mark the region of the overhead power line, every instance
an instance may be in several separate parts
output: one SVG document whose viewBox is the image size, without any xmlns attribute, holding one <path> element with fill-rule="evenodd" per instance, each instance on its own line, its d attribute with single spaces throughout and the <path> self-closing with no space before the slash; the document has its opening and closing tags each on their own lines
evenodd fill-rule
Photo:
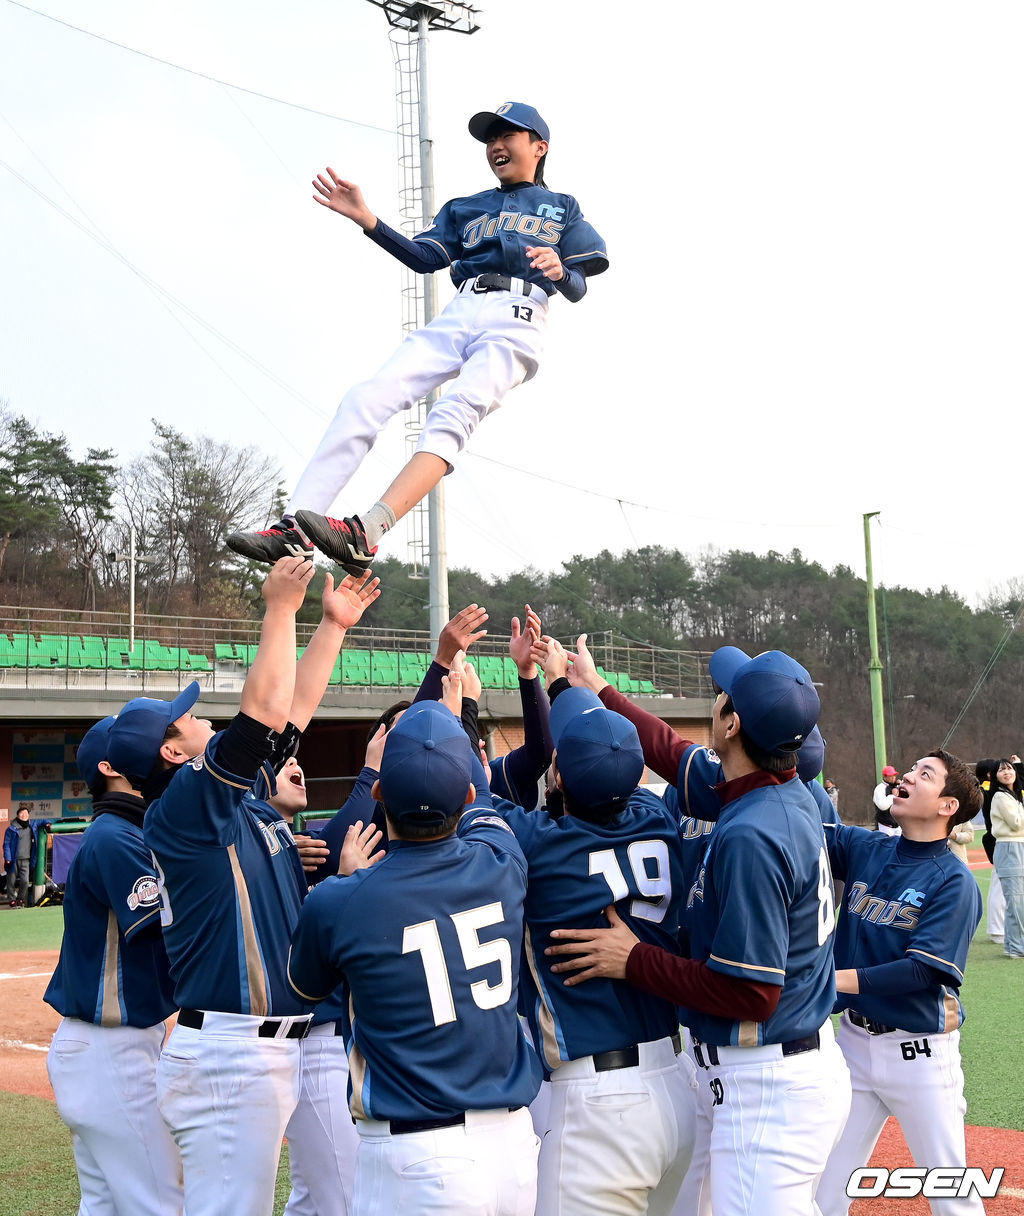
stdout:
<svg viewBox="0 0 1024 1216">
<path fill-rule="evenodd" d="M 252 96 L 307 113 L 392 136 L 397 133 L 394 129 L 360 121 L 274 96 L 263 92 L 233 83 L 126 45 L 33 8 L 16 0 L 7 0 L 8 4 L 81 34 L 126 52 L 190 75 Z"/>
</svg>

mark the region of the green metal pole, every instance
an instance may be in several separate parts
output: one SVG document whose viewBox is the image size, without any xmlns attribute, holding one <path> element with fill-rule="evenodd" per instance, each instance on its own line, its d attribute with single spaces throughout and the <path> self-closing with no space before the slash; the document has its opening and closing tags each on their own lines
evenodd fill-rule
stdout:
<svg viewBox="0 0 1024 1216">
<path fill-rule="evenodd" d="M 886 764 L 886 742 L 882 674 L 882 665 L 879 657 L 877 624 L 871 548 L 870 520 L 880 513 L 872 512 L 863 515 L 865 546 L 868 620 L 870 651 L 869 671 L 870 691 L 871 695 L 876 782 L 882 779 L 882 770 Z"/>
</svg>

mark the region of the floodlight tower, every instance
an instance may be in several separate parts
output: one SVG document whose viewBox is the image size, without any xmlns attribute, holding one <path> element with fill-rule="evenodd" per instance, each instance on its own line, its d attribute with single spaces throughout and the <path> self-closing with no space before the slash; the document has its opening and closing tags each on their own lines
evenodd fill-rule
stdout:
<svg viewBox="0 0 1024 1216">
<path fill-rule="evenodd" d="M 399 152 L 401 227 L 408 237 L 422 231 L 431 224 L 435 212 L 432 149 L 430 130 L 427 63 L 428 36 L 431 31 L 450 31 L 469 35 L 479 29 L 474 20 L 478 10 L 467 4 L 446 0 L 436 0 L 432 3 L 408 3 L 403 0 L 369 0 L 386 14 L 395 61 Z M 424 538 L 424 508 L 422 503 L 410 513 L 414 567 L 419 571 L 426 555 L 429 572 L 430 630 L 434 646 L 449 616 L 444 491 L 443 481 L 429 495 L 426 508 L 428 537 Z M 437 313 L 437 288 L 433 274 L 419 275 L 406 268 L 403 292 L 403 329 L 406 333 L 429 322 Z M 407 424 L 407 446 L 413 449 L 427 412 L 438 395 L 434 391 L 416 405 Z"/>
</svg>

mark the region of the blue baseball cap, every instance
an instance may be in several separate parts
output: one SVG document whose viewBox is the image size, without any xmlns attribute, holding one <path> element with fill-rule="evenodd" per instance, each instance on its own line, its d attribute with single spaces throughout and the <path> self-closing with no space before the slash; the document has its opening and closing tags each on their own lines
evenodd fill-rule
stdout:
<svg viewBox="0 0 1024 1216">
<path fill-rule="evenodd" d="M 171 702 L 143 697 L 132 699 L 123 708 L 110 728 L 107 755 L 108 761 L 117 771 L 134 780 L 144 780 L 153 773 L 168 726 L 193 708 L 200 695 L 199 681 L 193 681 Z"/>
<path fill-rule="evenodd" d="M 98 766 L 101 761 L 106 760 L 110 730 L 116 719 L 116 716 L 109 716 L 94 724 L 86 733 L 76 750 L 76 759 L 79 770 L 87 785 L 91 788 L 100 777 Z"/>
<path fill-rule="evenodd" d="M 493 127 L 497 124 L 535 132 L 543 140 L 550 141 L 549 127 L 535 108 L 521 102 L 504 102 L 492 112 L 480 112 L 472 116 L 467 127 L 474 138 L 486 143 Z"/>
<path fill-rule="evenodd" d="M 789 655 L 777 650 L 769 651 L 752 658 L 736 647 L 727 646 L 715 651 L 709 662 L 709 671 L 714 682 L 731 697 L 745 733 L 756 744 L 769 754 L 781 756 L 798 750 L 814 728 L 820 711 L 820 701 L 808 671 Z"/>
<path fill-rule="evenodd" d="M 806 782 L 814 780 L 823 770 L 826 742 L 821 735 L 819 728 L 815 726 L 800 748 L 797 764 L 797 775 L 799 780 Z"/>
<path fill-rule="evenodd" d="M 410 707 L 387 735 L 379 775 L 381 794 L 388 815 L 397 822 L 425 826 L 440 825 L 465 805 L 472 780 L 472 748 L 462 725 L 444 705 L 427 701 Z"/>
<path fill-rule="evenodd" d="M 557 766 L 569 795 L 583 807 L 626 803 L 641 779 L 644 768 L 643 754 L 636 728 L 628 719 L 604 706 L 597 695 L 589 689 L 573 687 L 560 692 L 551 705 L 550 726 L 557 753 Z"/>
</svg>

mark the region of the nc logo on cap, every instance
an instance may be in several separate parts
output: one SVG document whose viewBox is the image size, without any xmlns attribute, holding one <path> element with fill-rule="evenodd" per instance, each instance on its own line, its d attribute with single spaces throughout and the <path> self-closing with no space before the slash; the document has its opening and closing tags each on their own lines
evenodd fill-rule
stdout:
<svg viewBox="0 0 1024 1216">
<path fill-rule="evenodd" d="M 512 107 L 514 103 L 510 102 L 504 103 L 496 109 L 495 113 L 499 115 L 506 114 Z"/>
</svg>

